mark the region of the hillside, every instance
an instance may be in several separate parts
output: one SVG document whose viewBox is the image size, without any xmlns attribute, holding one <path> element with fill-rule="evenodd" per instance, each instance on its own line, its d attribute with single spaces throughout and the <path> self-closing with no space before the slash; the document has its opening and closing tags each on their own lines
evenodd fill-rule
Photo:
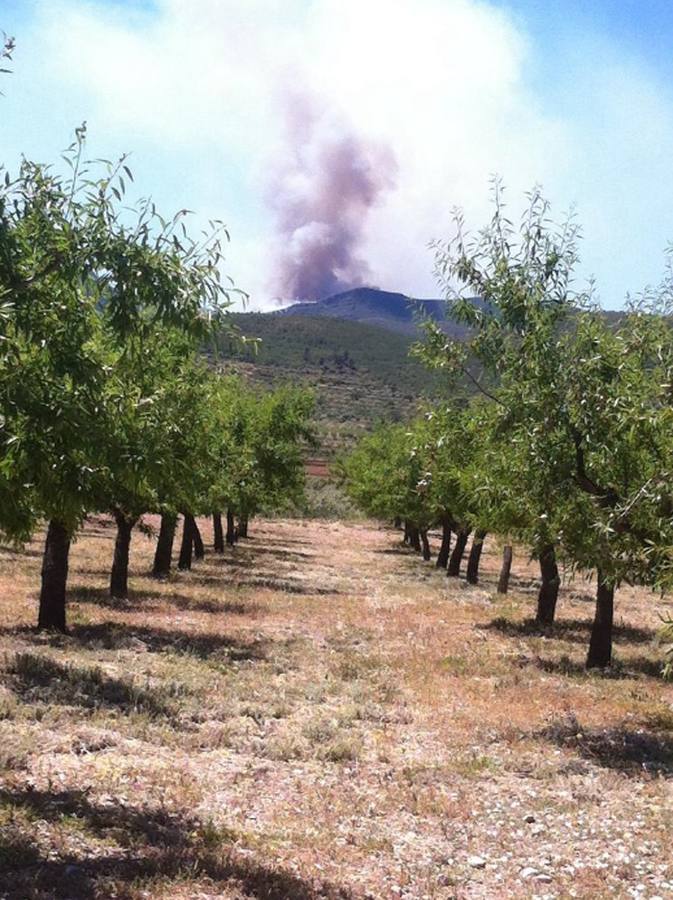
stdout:
<svg viewBox="0 0 673 900">
<path fill-rule="evenodd" d="M 247 338 L 260 338 L 257 348 L 223 340 L 220 345 L 220 360 L 254 380 L 267 384 L 290 381 L 303 383 L 315 389 L 317 396 L 317 416 L 325 449 L 328 453 L 350 443 L 376 420 L 398 421 L 412 415 L 422 397 L 437 395 L 442 389 L 441 379 L 408 356 L 414 337 L 369 324 L 317 316 L 281 316 L 277 314 L 241 313 L 232 316 L 233 322 Z"/>
<path fill-rule="evenodd" d="M 373 288 L 361 287 L 316 301 L 298 303 L 274 313 L 277 317 L 305 317 L 336 318 L 380 327 L 398 333 L 413 337 L 418 335 L 418 319 L 430 318 L 438 322 L 446 333 L 458 338 L 465 334 L 465 328 L 454 323 L 447 319 L 445 301 L 435 299 L 416 300 L 400 293 L 388 292 Z"/>
</svg>

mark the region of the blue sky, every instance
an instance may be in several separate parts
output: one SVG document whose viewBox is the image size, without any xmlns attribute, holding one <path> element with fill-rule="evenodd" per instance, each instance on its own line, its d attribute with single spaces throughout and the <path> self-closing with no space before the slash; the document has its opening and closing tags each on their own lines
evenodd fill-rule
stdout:
<svg viewBox="0 0 673 900">
<path fill-rule="evenodd" d="M 450 235 L 450 208 L 462 205 L 468 222 L 477 228 L 487 218 L 489 176 L 498 171 L 507 183 L 514 215 L 525 190 L 541 182 L 559 215 L 573 204 L 584 230 L 581 277 L 595 275 L 602 304 L 614 309 L 664 272 L 664 250 L 673 237 L 673 180 L 669 175 L 673 149 L 673 3 L 656 0 L 593 0 L 562 2 L 459 0 L 167 0 L 0 0 L 0 27 L 18 39 L 13 76 L 4 80 L 0 111 L 1 160 L 12 168 L 21 154 L 54 161 L 80 121 L 87 119 L 91 154 L 111 157 L 130 150 L 137 184 L 167 211 L 186 206 L 197 211 L 196 223 L 214 215 L 226 220 L 233 234 L 227 269 L 260 307 L 268 307 L 281 297 L 279 267 L 300 263 L 308 241 L 322 240 L 342 217 L 352 230 L 351 250 L 365 279 L 386 288 L 429 297 L 435 293 L 429 240 Z M 331 183 L 323 167 L 346 138 L 357 148 L 357 163 L 375 168 L 384 157 L 391 171 L 369 208 L 357 203 L 325 213 L 324 193 Z M 310 128 L 290 128 L 298 109 L 313 109 Z M 307 223 L 296 221 L 296 209 L 306 210 Z"/>
</svg>

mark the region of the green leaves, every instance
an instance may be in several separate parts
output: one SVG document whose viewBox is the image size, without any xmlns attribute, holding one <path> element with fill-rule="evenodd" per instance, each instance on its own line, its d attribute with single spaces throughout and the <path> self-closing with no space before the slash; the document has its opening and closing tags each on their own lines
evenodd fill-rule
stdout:
<svg viewBox="0 0 673 900">
<path fill-rule="evenodd" d="M 26 499 L 2 505 L 0 527 L 9 537 L 27 534 L 25 510 L 30 509 L 32 519 L 55 517 L 73 532 L 90 509 L 106 509 L 114 502 L 142 511 L 161 505 L 163 495 L 175 495 L 176 470 L 183 465 L 163 450 L 174 437 L 182 406 L 194 409 L 194 384 L 202 380 L 200 367 L 193 361 L 197 346 L 212 331 L 214 315 L 225 313 L 230 301 L 220 285 L 221 225 L 197 240 L 189 238 L 184 222 L 186 209 L 169 220 L 163 219 L 150 201 L 142 201 L 135 207 L 135 220 L 121 204 L 133 176 L 124 156 L 116 162 L 84 159 L 86 127 L 84 122 L 63 157 L 67 174 L 24 159 L 16 178 L 5 177 L 0 194 L 0 383 L 1 446 L 0 492 Z M 171 385 L 176 395 L 169 398 L 166 386 Z"/>
<path fill-rule="evenodd" d="M 542 543 L 558 543 L 569 562 L 585 569 L 599 567 L 614 583 L 625 577 L 656 585 L 670 583 L 672 522 L 669 484 L 672 480 L 671 386 L 673 373 L 673 339 L 670 324 L 659 313 L 670 306 L 671 267 L 657 295 L 643 298 L 612 326 L 592 305 L 591 289 L 578 293 L 572 288 L 579 230 L 571 217 L 557 226 L 550 220 L 548 205 L 536 188 L 529 197 L 529 205 L 517 229 L 505 215 L 501 184 L 494 184 L 494 213 L 490 224 L 475 236 L 467 235 L 462 217 L 456 216 L 456 238 L 436 246 L 436 269 L 455 318 L 470 325 L 470 337 L 461 347 L 448 341 L 436 330 L 429 327 L 426 342 L 417 352 L 428 364 L 465 375 L 472 365 L 472 382 L 493 407 L 484 420 L 476 456 L 481 464 L 471 491 L 475 508 L 500 528 L 528 541 L 534 548 Z"/>
</svg>

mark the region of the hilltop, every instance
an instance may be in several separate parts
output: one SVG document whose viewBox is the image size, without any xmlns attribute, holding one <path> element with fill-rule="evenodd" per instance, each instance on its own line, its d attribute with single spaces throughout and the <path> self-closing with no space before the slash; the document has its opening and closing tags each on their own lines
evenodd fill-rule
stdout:
<svg viewBox="0 0 673 900">
<path fill-rule="evenodd" d="M 359 287 L 320 300 L 297 303 L 271 314 L 278 317 L 326 317 L 358 322 L 414 337 L 419 334 L 418 321 L 424 319 L 431 319 L 439 323 L 444 331 L 454 337 L 465 336 L 466 329 L 447 318 L 445 301 L 437 299 L 414 299 L 400 293 L 385 291 L 369 287 Z"/>
</svg>

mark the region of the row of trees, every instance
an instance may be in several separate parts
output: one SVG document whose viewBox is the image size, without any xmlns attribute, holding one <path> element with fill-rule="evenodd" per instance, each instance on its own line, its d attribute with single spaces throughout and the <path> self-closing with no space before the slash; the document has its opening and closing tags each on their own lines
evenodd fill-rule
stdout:
<svg viewBox="0 0 673 900">
<path fill-rule="evenodd" d="M 604 667 L 611 662 L 615 588 L 624 581 L 663 590 L 673 583 L 673 331 L 670 318 L 673 277 L 670 268 L 660 288 L 646 293 L 612 323 L 596 308 L 590 291 L 580 294 L 573 289 L 573 273 L 578 260 L 578 231 L 571 219 L 557 228 L 549 221 L 547 202 L 535 191 L 518 229 L 507 218 L 500 185 L 495 184 L 493 221 L 475 236 L 466 235 L 461 216 L 457 214 L 455 239 L 436 246 L 437 274 L 446 291 L 454 319 L 470 327 L 467 341 L 451 341 L 434 323 L 425 323 L 426 339 L 415 351 L 430 366 L 473 386 L 473 399 L 462 407 L 434 409 L 406 428 L 384 429 L 367 438 L 343 466 L 350 494 L 369 514 L 385 518 L 404 517 L 422 538 L 429 526 L 442 525 L 444 536 L 439 563 L 445 565 L 450 529 L 457 534 L 453 573 L 470 529 L 475 532 L 471 577 L 486 531 L 500 534 L 507 549 L 513 541 L 525 544 L 540 564 L 542 580 L 537 615 L 540 624 L 553 623 L 559 584 L 558 560 L 573 570 L 596 574 L 596 609 L 587 658 L 588 667 Z"/>
<path fill-rule="evenodd" d="M 122 597 L 127 591 L 128 554 L 133 527 L 146 512 L 161 513 L 162 523 L 155 573 L 167 572 L 178 513 L 184 514 L 183 567 L 198 536 L 194 515 L 229 511 L 229 538 L 233 540 L 233 514 L 238 513 L 244 532 L 248 518 L 262 506 L 274 507 L 300 493 L 303 475 L 301 444 L 310 437 L 311 397 L 290 388 L 259 396 L 232 378 L 223 378 L 203 362 L 201 348 L 213 333 L 227 327 L 226 314 L 234 288 L 221 275 L 224 226 L 216 221 L 195 239 L 186 230 L 186 209 L 165 221 L 148 199 L 129 209 L 124 196 L 133 176 L 124 159 L 115 164 L 85 161 L 83 127 L 64 157 L 65 173 L 24 160 L 15 178 L 5 172 L 0 191 L 0 532 L 11 541 L 27 540 L 42 520 L 48 522 L 38 622 L 40 628 L 66 629 L 65 597 L 70 544 L 88 513 L 109 510 L 117 522 L 117 537 L 111 577 L 111 593 Z"/>
</svg>

